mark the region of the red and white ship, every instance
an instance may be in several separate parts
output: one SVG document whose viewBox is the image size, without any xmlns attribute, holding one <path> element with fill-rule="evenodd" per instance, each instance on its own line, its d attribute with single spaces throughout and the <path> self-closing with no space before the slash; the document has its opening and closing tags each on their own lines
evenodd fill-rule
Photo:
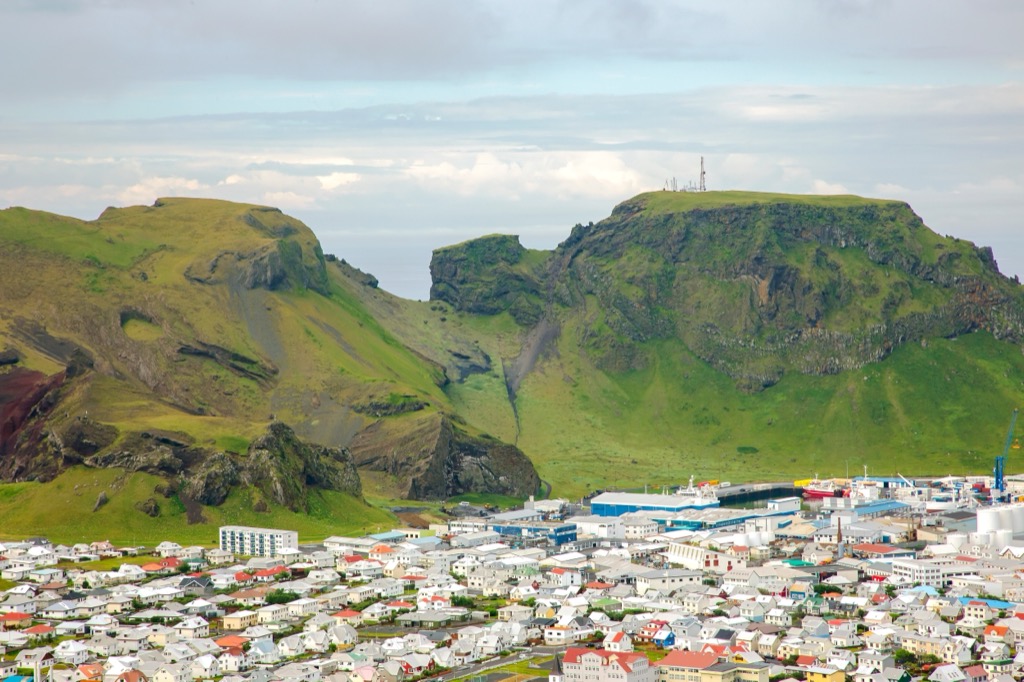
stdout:
<svg viewBox="0 0 1024 682">
<path fill-rule="evenodd" d="M 837 485 L 834 480 L 830 479 L 820 480 L 816 474 L 814 478 L 804 484 L 802 494 L 805 499 L 819 499 L 844 496 L 847 491 L 842 487 Z"/>
</svg>

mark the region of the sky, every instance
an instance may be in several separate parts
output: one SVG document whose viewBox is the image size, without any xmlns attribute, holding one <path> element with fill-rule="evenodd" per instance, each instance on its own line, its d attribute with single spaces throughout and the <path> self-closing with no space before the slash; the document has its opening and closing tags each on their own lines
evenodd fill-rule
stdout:
<svg viewBox="0 0 1024 682">
<path fill-rule="evenodd" d="M 854 194 L 906 200 L 933 230 L 993 247 L 1002 272 L 1024 276 L 1024 4 L 1018 0 L 659 0 L 145 0 L 3 0 L 0 7 L 0 208 L 17 205 L 93 220 L 108 206 L 150 204 L 159 196 L 202 196 L 277 206 L 312 227 L 326 250 L 379 277 L 382 288 L 412 299 L 428 298 L 430 254 L 434 248 L 495 232 L 517 234 L 528 248 L 553 248 L 577 222 L 597 221 L 634 194 L 698 179 L 700 156 L 705 157 L 708 189 Z"/>
</svg>

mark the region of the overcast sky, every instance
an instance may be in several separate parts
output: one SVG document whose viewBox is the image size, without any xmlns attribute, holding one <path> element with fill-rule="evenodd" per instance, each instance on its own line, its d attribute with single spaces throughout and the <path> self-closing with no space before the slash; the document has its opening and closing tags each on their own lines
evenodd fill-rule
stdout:
<svg viewBox="0 0 1024 682">
<path fill-rule="evenodd" d="M 566 237 L 573 223 L 602 219 L 620 201 L 676 177 L 681 185 L 697 177 L 700 154 L 706 157 L 708 188 L 808 193 L 850 193 L 907 200 L 934 230 L 992 246 L 1003 273 L 1024 275 L 1024 3 L 1019 0 L 707 0 L 703 2 L 564 0 L 406 0 L 2 0 L 0 9 L 0 207 L 19 205 L 93 219 L 108 205 L 151 204 L 159 195 L 215 197 L 277 206 L 308 223 L 329 251 L 378 276 L 385 288 L 406 297 L 427 298 L 431 249 L 495 231 L 519 234 L 526 246 L 550 248 Z"/>
</svg>

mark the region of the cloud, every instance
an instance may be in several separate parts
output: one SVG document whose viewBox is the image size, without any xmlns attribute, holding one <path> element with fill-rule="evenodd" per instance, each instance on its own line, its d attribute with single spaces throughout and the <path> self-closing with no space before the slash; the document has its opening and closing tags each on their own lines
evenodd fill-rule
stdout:
<svg viewBox="0 0 1024 682">
<path fill-rule="evenodd" d="M 830 195 L 839 194 L 848 194 L 852 193 L 843 185 L 838 183 L 830 183 L 820 179 L 815 179 L 811 185 L 810 192 L 814 194 Z"/>
<path fill-rule="evenodd" d="M 316 176 L 322 188 L 329 191 L 335 190 L 360 181 L 361 175 L 357 173 L 335 172 L 328 175 L 320 176 Z"/>
<path fill-rule="evenodd" d="M 174 177 L 147 177 L 125 189 L 116 193 L 117 200 L 124 205 L 152 204 L 157 198 L 171 196 L 200 196 L 211 188 L 194 178 Z"/>
<path fill-rule="evenodd" d="M 519 198 L 528 195 L 608 197 L 621 197 L 653 186 L 650 178 L 645 179 L 619 155 L 611 152 L 535 152 L 488 152 L 471 155 L 452 155 L 446 160 L 434 163 L 414 163 L 405 170 L 405 175 L 424 185 L 443 188 L 461 195 L 476 194 Z"/>
</svg>

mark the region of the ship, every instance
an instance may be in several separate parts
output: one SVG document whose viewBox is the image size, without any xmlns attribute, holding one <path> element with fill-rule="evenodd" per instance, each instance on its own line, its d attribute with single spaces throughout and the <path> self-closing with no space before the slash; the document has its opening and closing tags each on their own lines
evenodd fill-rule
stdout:
<svg viewBox="0 0 1024 682">
<path fill-rule="evenodd" d="M 837 485 L 833 479 L 819 479 L 817 473 L 813 479 L 793 482 L 795 486 L 802 488 L 802 494 L 805 499 L 820 499 L 844 496 L 848 492 L 842 487 Z"/>
<path fill-rule="evenodd" d="M 684 488 L 681 486 L 675 491 L 674 495 L 681 498 L 693 508 L 702 508 L 719 506 L 720 502 L 714 487 L 710 485 L 694 485 L 694 477 L 691 475 L 688 486 Z"/>
</svg>

